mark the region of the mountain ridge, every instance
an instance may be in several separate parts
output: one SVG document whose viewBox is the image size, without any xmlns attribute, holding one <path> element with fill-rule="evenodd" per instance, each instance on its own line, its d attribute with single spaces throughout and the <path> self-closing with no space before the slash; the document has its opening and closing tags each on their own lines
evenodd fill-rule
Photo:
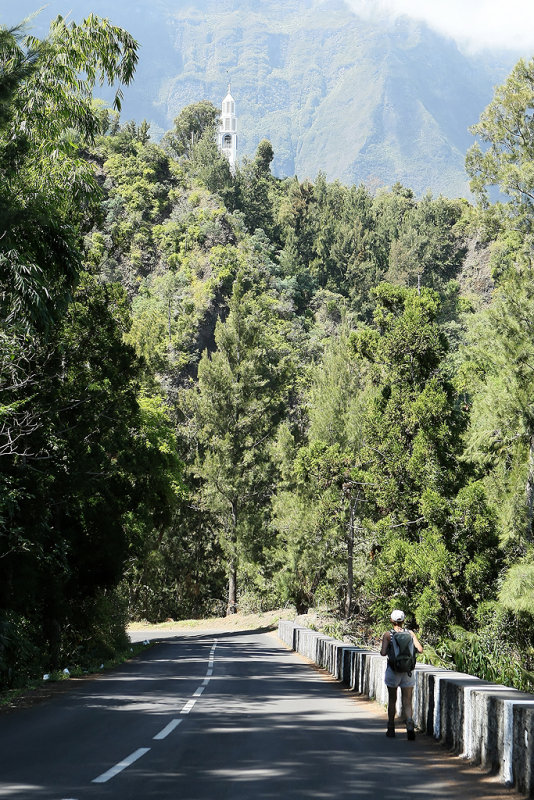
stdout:
<svg viewBox="0 0 534 800">
<path fill-rule="evenodd" d="M 450 196 L 469 196 L 464 155 L 473 140 L 468 131 L 492 97 L 495 83 L 502 81 L 515 62 L 518 54 L 470 54 L 461 51 L 455 42 L 408 18 L 375 23 L 357 16 L 342 0 L 235 0 L 201 0 L 194 4 L 178 0 L 136 1 L 115 0 L 112 13 L 104 0 L 69 0 L 74 20 L 93 11 L 128 29 L 140 42 L 140 60 L 135 83 L 126 90 L 122 118 L 147 119 L 156 138 L 172 126 L 172 120 L 187 104 L 207 98 L 218 106 L 230 81 L 238 110 L 239 157 L 252 156 L 261 138 L 269 138 L 275 151 L 273 170 L 278 176 L 291 175 L 313 179 L 320 171 L 347 184 L 362 182 L 374 189 L 401 181 L 420 195 L 428 190 Z M 46 21 L 62 10 L 62 0 L 54 0 L 33 24 L 42 35 Z M 11 23 L 33 10 L 32 2 L 22 0 Z"/>
</svg>

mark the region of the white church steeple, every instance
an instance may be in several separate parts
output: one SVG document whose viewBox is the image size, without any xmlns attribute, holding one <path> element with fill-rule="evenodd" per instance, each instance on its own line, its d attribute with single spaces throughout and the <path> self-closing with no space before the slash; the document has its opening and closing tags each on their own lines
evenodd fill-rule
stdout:
<svg viewBox="0 0 534 800">
<path fill-rule="evenodd" d="M 231 94 L 229 83 L 227 95 L 222 102 L 220 122 L 218 133 L 218 145 L 220 152 L 226 156 L 229 162 L 232 174 L 234 175 L 237 161 L 237 121 L 235 113 L 235 102 Z"/>
</svg>

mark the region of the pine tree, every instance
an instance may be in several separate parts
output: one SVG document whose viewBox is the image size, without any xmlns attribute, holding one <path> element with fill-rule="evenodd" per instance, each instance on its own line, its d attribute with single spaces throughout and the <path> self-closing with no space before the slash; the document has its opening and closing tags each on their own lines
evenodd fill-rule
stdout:
<svg viewBox="0 0 534 800">
<path fill-rule="evenodd" d="M 227 320 L 218 322 L 215 335 L 217 350 L 210 355 L 204 354 L 199 365 L 198 386 L 193 411 L 199 446 L 195 472 L 201 480 L 202 505 L 211 516 L 226 557 L 228 580 L 228 614 L 236 611 L 238 596 L 238 567 L 253 553 L 261 556 L 262 536 L 260 523 L 268 496 L 272 490 L 273 472 L 269 449 L 279 423 L 286 409 L 294 370 L 291 323 L 286 320 L 284 307 L 259 274 L 241 272 L 235 279 Z"/>
<path fill-rule="evenodd" d="M 376 389 L 368 405 L 363 433 L 364 443 L 360 455 L 364 475 L 367 545 L 374 569 L 366 586 L 377 612 L 385 613 L 393 593 L 397 602 L 411 609 L 429 634 L 438 630 L 446 617 L 473 624 L 476 604 L 491 594 L 498 560 L 495 528 L 481 488 L 464 487 L 469 477 L 459 463 L 463 420 L 453 389 L 441 368 L 448 345 L 437 323 L 439 304 L 437 294 L 429 289 L 413 290 L 382 284 L 374 292 L 377 302 L 373 325 L 362 327 L 353 334 L 354 352 L 370 366 L 370 377 Z"/>
<path fill-rule="evenodd" d="M 323 357 L 312 373 L 310 386 L 305 396 L 309 425 L 306 444 L 298 449 L 294 456 L 286 486 L 282 485 L 273 501 L 274 523 L 278 532 L 277 560 L 279 565 L 277 577 L 283 600 L 295 602 L 301 611 L 313 604 L 316 595 L 340 604 L 346 617 L 350 616 L 353 607 L 355 534 L 358 524 L 360 491 L 354 480 L 354 467 L 361 442 L 361 406 L 364 395 L 360 372 L 348 346 L 348 330 L 345 322 L 338 333 L 328 340 Z"/>
</svg>

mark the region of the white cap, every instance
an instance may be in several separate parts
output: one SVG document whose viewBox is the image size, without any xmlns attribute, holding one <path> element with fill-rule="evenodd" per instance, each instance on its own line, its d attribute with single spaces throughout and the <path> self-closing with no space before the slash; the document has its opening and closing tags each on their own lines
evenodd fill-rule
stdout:
<svg viewBox="0 0 534 800">
<path fill-rule="evenodd" d="M 391 612 L 391 620 L 394 622 L 403 622 L 405 618 L 405 614 L 402 610 L 396 609 Z"/>
</svg>

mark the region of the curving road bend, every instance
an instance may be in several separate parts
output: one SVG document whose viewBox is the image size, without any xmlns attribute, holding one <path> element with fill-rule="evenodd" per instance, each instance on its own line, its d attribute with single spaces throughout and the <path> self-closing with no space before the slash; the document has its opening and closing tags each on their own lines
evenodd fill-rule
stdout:
<svg viewBox="0 0 534 800">
<path fill-rule="evenodd" d="M 448 754 L 427 736 L 408 743 L 403 732 L 394 739 L 385 738 L 385 715 L 379 707 L 356 698 L 289 651 L 273 635 L 262 632 L 204 632 L 172 634 L 136 660 L 111 673 L 73 685 L 72 689 L 38 706 L 0 716 L 0 797 L 15 800 L 188 800 L 276 800 L 280 797 L 311 800 L 402 800 L 413 797 L 417 800 L 496 800 L 515 796 L 498 784 Z"/>
</svg>

